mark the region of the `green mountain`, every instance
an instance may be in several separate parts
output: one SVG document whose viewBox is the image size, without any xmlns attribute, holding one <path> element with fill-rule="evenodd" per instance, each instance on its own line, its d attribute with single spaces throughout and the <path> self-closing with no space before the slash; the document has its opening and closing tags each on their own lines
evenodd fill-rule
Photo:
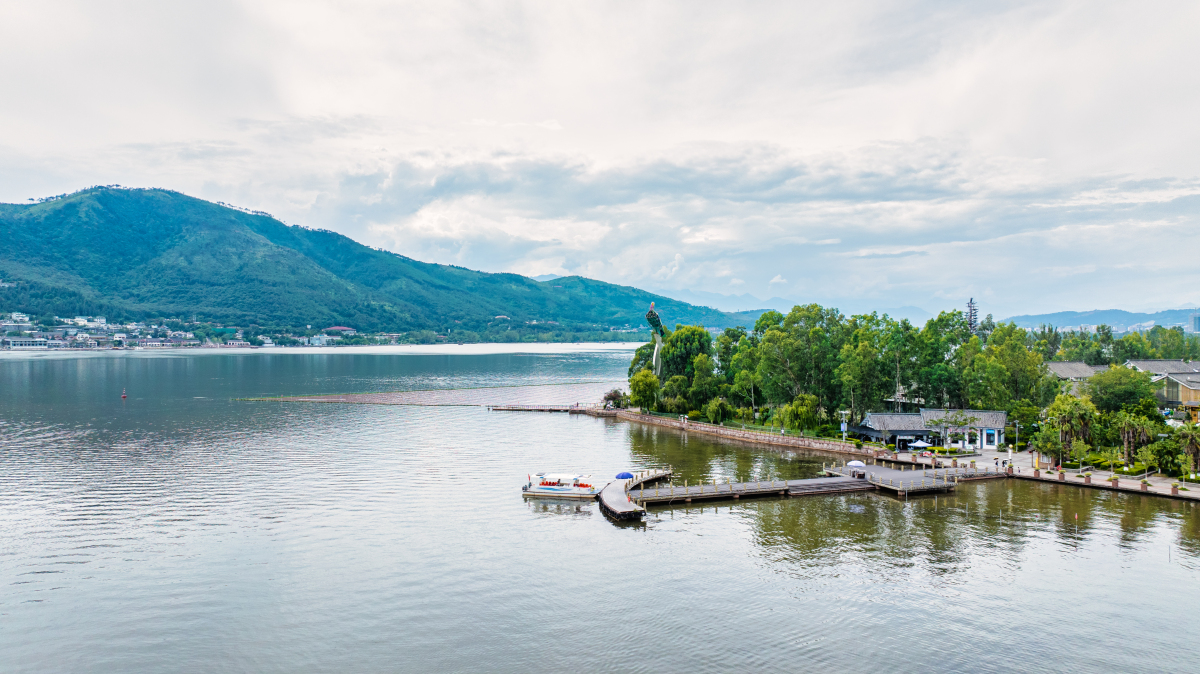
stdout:
<svg viewBox="0 0 1200 674">
<path fill-rule="evenodd" d="M 730 314 L 633 289 L 574 276 L 540 282 L 515 274 L 493 274 L 419 261 L 365 246 L 337 233 L 286 225 L 264 213 L 248 212 L 164 190 L 99 187 L 33 204 L 0 204 L 0 279 L 13 284 L 0 289 L 0 309 L 39 315 L 104 315 L 111 320 L 191 317 L 237 325 L 312 326 L 346 325 L 368 331 L 442 330 L 449 328 L 480 331 L 555 322 L 564 330 L 593 330 L 626 325 L 642 327 L 646 310 L 653 300 L 665 322 L 721 327 L 752 324 L 756 313 Z"/>
</svg>

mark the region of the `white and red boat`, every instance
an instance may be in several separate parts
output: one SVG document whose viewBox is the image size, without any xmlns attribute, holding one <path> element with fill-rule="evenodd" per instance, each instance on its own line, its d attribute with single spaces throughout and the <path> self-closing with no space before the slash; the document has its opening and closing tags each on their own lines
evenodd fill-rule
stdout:
<svg viewBox="0 0 1200 674">
<path fill-rule="evenodd" d="M 523 495 L 528 496 L 586 499 L 594 499 L 604 485 L 597 485 L 593 480 L 591 475 L 538 473 L 527 476 L 529 481 L 522 488 Z"/>
</svg>

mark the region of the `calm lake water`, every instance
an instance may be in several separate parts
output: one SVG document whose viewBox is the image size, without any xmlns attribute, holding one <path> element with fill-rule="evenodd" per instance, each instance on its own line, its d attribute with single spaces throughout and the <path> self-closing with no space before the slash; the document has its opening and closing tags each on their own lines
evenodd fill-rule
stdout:
<svg viewBox="0 0 1200 674">
<path fill-rule="evenodd" d="M 0 672 L 150 672 L 173 671 L 354 672 L 1103 671 L 1197 671 L 1200 626 L 1200 513 L 1194 505 L 1170 500 L 1014 481 L 961 486 L 956 496 L 903 501 L 870 493 L 654 509 L 644 524 L 616 526 L 594 504 L 524 501 L 518 488 L 530 471 L 557 470 L 613 475 L 620 470 L 674 465 L 680 480 L 815 477 L 823 459 L 682 436 L 672 431 L 566 414 L 490 413 L 484 408 L 246 402 L 241 397 L 622 380 L 630 352 L 554 346 L 543 354 L 485 353 L 486 348 L 448 347 L 445 354 L 390 350 L 324 350 L 318 353 L 119 353 L 77 357 L 7 354 L 0 358 Z"/>
</svg>

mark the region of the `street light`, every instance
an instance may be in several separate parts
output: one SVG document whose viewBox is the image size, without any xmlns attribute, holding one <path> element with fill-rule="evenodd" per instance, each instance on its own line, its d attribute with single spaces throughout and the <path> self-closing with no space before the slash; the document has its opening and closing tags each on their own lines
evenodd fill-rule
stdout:
<svg viewBox="0 0 1200 674">
<path fill-rule="evenodd" d="M 838 412 L 842 418 L 841 424 L 842 438 L 843 442 L 847 441 L 846 440 L 847 430 L 847 424 L 846 420 L 849 414 L 849 410 L 842 410 Z"/>
<path fill-rule="evenodd" d="M 1019 452 L 1019 429 L 1021 425 L 1019 421 L 1014 421 L 1014 426 L 1016 433 L 1016 439 L 1014 445 Z M 1009 453 L 1009 466 L 1013 466 L 1012 455 L 1012 449 L 1010 446 Z"/>
</svg>

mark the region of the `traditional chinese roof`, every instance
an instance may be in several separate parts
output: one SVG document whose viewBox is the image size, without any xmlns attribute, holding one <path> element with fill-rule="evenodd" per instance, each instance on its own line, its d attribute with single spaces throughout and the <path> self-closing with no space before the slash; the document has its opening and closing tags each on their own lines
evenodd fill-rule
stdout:
<svg viewBox="0 0 1200 674">
<path fill-rule="evenodd" d="M 1124 364 L 1128 367 L 1144 372 L 1149 372 L 1159 375 L 1184 372 L 1200 372 L 1200 362 L 1189 362 L 1182 360 L 1129 360 Z"/>
<path fill-rule="evenodd" d="M 977 420 L 968 425 L 972 428 L 986 428 L 1001 429 L 1005 427 L 1007 419 L 1007 412 L 990 410 L 956 410 L 934 409 L 922 409 L 920 413 L 926 428 L 940 428 L 939 423 L 942 418 L 947 415 L 973 417 Z M 951 431 L 962 431 L 964 427 L 949 427 Z"/>
<path fill-rule="evenodd" d="M 1108 369 L 1108 365 L 1100 366 L 1093 366 L 1081 361 L 1063 361 L 1059 362 L 1050 362 L 1046 363 L 1048 369 L 1060 379 L 1073 380 L 1080 380 L 1089 378 L 1095 373 Z"/>
<path fill-rule="evenodd" d="M 867 413 L 862 425 L 879 431 L 926 431 L 922 415 L 918 413 Z"/>
<path fill-rule="evenodd" d="M 1165 375 L 1168 378 L 1191 390 L 1200 390 L 1200 372 L 1194 373 L 1172 373 Z"/>
</svg>

